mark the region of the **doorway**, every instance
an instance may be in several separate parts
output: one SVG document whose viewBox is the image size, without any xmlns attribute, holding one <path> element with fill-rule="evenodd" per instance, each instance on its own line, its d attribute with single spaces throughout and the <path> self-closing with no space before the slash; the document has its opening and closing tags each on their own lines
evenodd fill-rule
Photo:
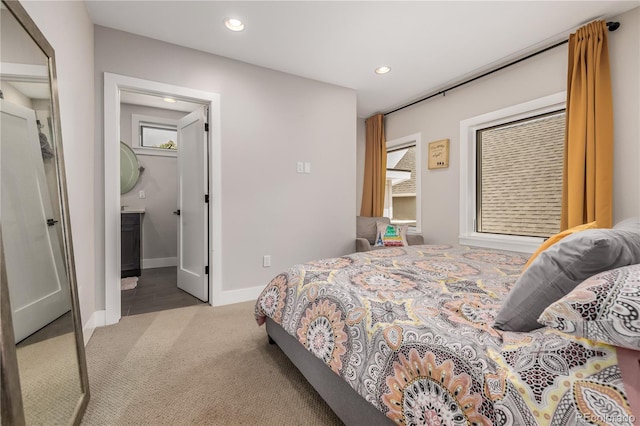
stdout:
<svg viewBox="0 0 640 426">
<path fill-rule="evenodd" d="M 122 315 L 122 297 L 120 286 L 122 242 L 121 229 L 120 166 L 119 143 L 125 136 L 120 123 L 122 100 L 127 100 L 130 95 L 151 97 L 162 104 L 162 98 L 169 98 L 185 104 L 204 105 L 202 126 L 204 134 L 204 121 L 209 122 L 205 148 L 201 155 L 190 153 L 191 158 L 208 159 L 209 169 L 204 176 L 204 183 L 209 202 L 203 210 L 207 214 L 203 217 L 199 231 L 209 243 L 203 254 L 202 283 L 206 287 L 205 294 L 209 304 L 213 304 L 215 297 L 215 287 L 219 286 L 221 273 L 220 268 L 220 193 L 219 189 L 220 175 L 220 139 L 219 120 L 220 112 L 219 95 L 212 93 L 123 76 L 105 73 L 104 84 L 105 195 L 105 325 L 117 323 Z M 150 266 L 173 267 L 169 263 L 172 256 L 158 257 Z M 144 200 L 147 195 L 144 189 L 133 189 L 133 199 Z M 192 229 L 187 231 L 191 236 L 199 232 Z M 183 127 L 187 127 L 193 121 L 187 120 Z M 192 264 L 193 256 L 185 257 Z M 179 222 L 178 228 L 185 229 Z"/>
<path fill-rule="evenodd" d="M 199 110 L 198 116 L 206 116 L 206 105 L 165 97 L 121 90 L 120 95 L 120 146 L 122 150 L 120 183 L 121 197 L 121 316 L 126 316 L 194 305 L 208 302 L 208 291 L 203 274 L 208 242 L 204 236 L 198 243 L 197 238 L 207 234 L 202 230 L 208 228 L 206 221 L 201 220 L 195 230 L 194 243 L 199 245 L 200 269 L 202 274 L 184 274 L 185 261 L 179 262 L 181 252 L 178 248 L 178 230 L 184 215 L 179 215 L 179 178 L 185 171 L 197 170 L 203 175 L 208 174 L 207 154 L 208 140 L 203 129 L 194 130 L 200 132 L 199 138 L 195 138 L 179 129 L 179 123 L 185 124 L 184 118 Z M 201 198 L 197 200 L 192 200 L 194 209 L 202 210 L 199 215 L 203 218 L 209 213 Z M 199 186 L 198 192 L 207 192 L 208 186 L 201 177 L 199 184 L 190 183 L 187 187 L 187 193 L 195 186 Z M 194 160 L 187 155 L 194 151 L 201 155 Z M 186 163 L 180 172 L 179 159 Z"/>
</svg>

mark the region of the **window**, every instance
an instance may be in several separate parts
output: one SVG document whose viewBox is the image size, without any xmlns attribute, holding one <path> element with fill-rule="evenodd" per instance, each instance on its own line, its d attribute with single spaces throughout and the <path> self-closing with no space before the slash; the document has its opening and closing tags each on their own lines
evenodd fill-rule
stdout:
<svg viewBox="0 0 640 426">
<path fill-rule="evenodd" d="M 561 203 L 565 122 L 565 93 L 557 94 L 466 120 L 461 122 L 461 152 L 460 243 L 527 252 L 533 252 L 543 239 L 559 232 Z"/>
<path fill-rule="evenodd" d="M 160 126 L 160 125 L 153 123 L 143 123 L 140 127 L 140 138 L 142 147 L 164 149 L 168 149 L 177 150 L 177 130 L 175 126 L 171 127 Z"/>
<path fill-rule="evenodd" d="M 410 231 L 420 233 L 420 225 L 420 134 L 416 134 L 387 142 L 387 165 L 384 210 L 384 216 L 389 217 L 394 224 L 408 224 Z"/>
<path fill-rule="evenodd" d="M 175 156 L 177 151 L 177 120 L 168 119 L 157 117 L 138 115 L 140 114 L 132 114 L 132 146 L 134 151 L 138 154 L 146 155 Z"/>
</svg>

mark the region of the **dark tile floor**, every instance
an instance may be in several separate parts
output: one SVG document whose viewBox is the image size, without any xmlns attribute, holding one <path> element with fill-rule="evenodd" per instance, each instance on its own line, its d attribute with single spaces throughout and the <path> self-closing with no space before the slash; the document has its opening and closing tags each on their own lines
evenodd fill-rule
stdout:
<svg viewBox="0 0 640 426">
<path fill-rule="evenodd" d="M 177 267 L 166 267 L 162 268 L 144 269 L 135 289 L 122 291 L 121 296 L 121 316 L 126 316 L 190 306 L 205 303 L 185 292 L 177 287 Z"/>
</svg>

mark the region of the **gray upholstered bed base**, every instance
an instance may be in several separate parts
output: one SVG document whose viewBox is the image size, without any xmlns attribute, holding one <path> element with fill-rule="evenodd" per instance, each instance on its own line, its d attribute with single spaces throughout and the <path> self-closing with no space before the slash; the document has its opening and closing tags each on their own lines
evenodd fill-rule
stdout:
<svg viewBox="0 0 640 426">
<path fill-rule="evenodd" d="M 323 399 L 342 421 L 347 425 L 389 425 L 394 423 L 358 394 L 350 385 L 329 369 L 329 367 L 302 346 L 295 338 L 290 335 L 279 325 L 267 317 L 266 328 L 268 335 L 294 364 Z"/>
</svg>

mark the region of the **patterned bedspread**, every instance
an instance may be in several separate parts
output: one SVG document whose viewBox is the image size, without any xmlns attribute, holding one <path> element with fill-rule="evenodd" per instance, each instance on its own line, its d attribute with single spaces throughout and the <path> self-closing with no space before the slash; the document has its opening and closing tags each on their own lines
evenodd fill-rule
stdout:
<svg viewBox="0 0 640 426">
<path fill-rule="evenodd" d="M 256 320 L 262 325 L 269 316 L 349 384 L 364 398 L 398 424 L 495 425 L 522 425 L 629 424 L 630 409 L 626 398 L 614 347 L 568 336 L 548 328 L 526 333 L 499 332 L 490 327 L 502 301 L 516 280 L 527 259 L 516 253 L 478 248 L 424 245 L 373 251 L 298 265 L 274 278 L 260 295 L 256 305 Z"/>
</svg>

